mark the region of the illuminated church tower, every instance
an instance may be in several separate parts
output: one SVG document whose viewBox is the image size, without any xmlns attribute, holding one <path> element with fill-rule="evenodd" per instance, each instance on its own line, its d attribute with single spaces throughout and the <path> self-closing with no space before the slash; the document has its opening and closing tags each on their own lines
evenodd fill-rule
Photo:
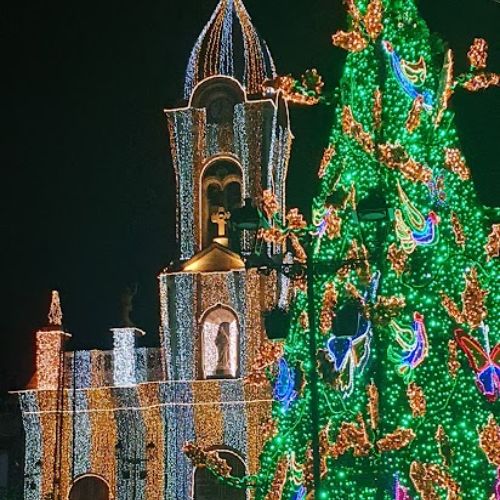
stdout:
<svg viewBox="0 0 500 500">
<path fill-rule="evenodd" d="M 269 419 L 272 397 L 266 381 L 261 387 L 244 383 L 266 338 L 263 313 L 287 305 L 289 292 L 286 277 L 278 278 L 275 271 L 261 274 L 247 265 L 257 240 L 255 229 L 241 223 L 243 212 L 258 204 L 264 192 L 273 193 L 278 203 L 278 217 L 284 216 L 287 169 L 292 139 L 287 104 L 267 83 L 276 76 L 272 58 L 264 41 L 258 35 L 241 0 L 221 0 L 193 47 L 187 69 L 184 89 L 185 107 L 166 111 L 177 190 L 177 227 L 178 259 L 159 274 L 160 312 L 160 347 L 154 348 L 137 347 L 144 333 L 129 319 L 133 292 L 123 297 L 122 323 L 112 329 L 113 349 L 109 351 L 68 351 L 58 294 L 54 292 L 48 326 L 37 333 L 37 370 L 28 387 L 19 396 L 26 438 L 24 498 L 28 500 L 55 499 L 131 500 L 250 499 L 250 493 L 219 484 L 203 469 L 197 469 L 182 451 L 187 440 L 219 452 L 236 476 L 256 472 L 259 454 L 266 438 L 263 428 Z M 269 259 L 282 250 L 278 245 L 262 244 L 260 254 Z"/>
</svg>

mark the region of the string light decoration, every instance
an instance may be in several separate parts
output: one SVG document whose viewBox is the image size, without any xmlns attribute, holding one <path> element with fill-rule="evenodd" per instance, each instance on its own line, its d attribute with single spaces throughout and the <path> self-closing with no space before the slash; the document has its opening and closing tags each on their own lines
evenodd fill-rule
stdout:
<svg viewBox="0 0 500 500">
<path fill-rule="evenodd" d="M 357 423 L 347 422 L 342 422 L 338 435 L 335 442 L 331 447 L 330 452 L 332 457 L 336 459 L 342 456 L 348 451 L 352 449 L 353 456 L 358 457 L 367 456 L 369 453 L 372 446 L 367 433 L 366 425 L 361 415 L 359 413 L 356 418 Z"/>
<path fill-rule="evenodd" d="M 371 428 L 374 430 L 378 428 L 379 418 L 379 394 L 377 386 L 372 381 L 367 387 L 368 398 L 367 409 L 370 419 Z"/>
<path fill-rule="evenodd" d="M 114 384 L 119 387 L 124 386 L 132 386 L 136 384 L 136 364 L 135 341 L 136 336 L 143 336 L 145 332 L 134 327 L 129 327 L 125 328 L 116 328 L 112 329 L 113 334 L 114 354 Z M 90 373 L 87 369 L 85 372 Z"/>
<path fill-rule="evenodd" d="M 58 327 L 62 326 L 63 315 L 60 302 L 59 292 L 57 290 L 53 290 L 52 293 L 50 308 L 48 315 L 49 326 L 54 327 Z"/>
<path fill-rule="evenodd" d="M 436 499 L 440 497 L 436 490 L 436 486 L 442 488 L 446 491 L 448 500 L 459 500 L 460 496 L 460 488 L 448 472 L 442 470 L 438 465 L 422 463 L 415 461 L 411 463 L 410 472 L 410 476 L 417 492 L 420 494 L 422 499 Z"/>
<path fill-rule="evenodd" d="M 334 156 L 336 152 L 335 147 L 332 145 L 324 150 L 324 152 L 323 156 L 321 160 L 320 167 L 318 171 L 318 176 L 321 180 L 323 178 L 330 163 Z"/>
<path fill-rule="evenodd" d="M 184 96 L 187 100 L 198 83 L 212 76 L 219 75 L 229 76 L 240 81 L 250 94 L 258 94 L 265 80 L 273 78 L 276 74 L 275 65 L 266 43 L 259 37 L 241 0 L 220 0 L 211 18 L 202 31 L 191 52 L 185 78 Z M 239 66 L 236 62 L 241 59 L 244 64 Z"/>
<path fill-rule="evenodd" d="M 375 150 L 375 144 L 370 134 L 364 130 L 363 125 L 354 118 L 352 110 L 350 106 L 344 106 L 342 113 L 342 127 L 345 134 L 354 138 L 358 142 L 365 152 L 372 154 Z"/>
<path fill-rule="evenodd" d="M 405 270 L 406 265 L 408 257 L 408 254 L 403 250 L 398 248 L 396 244 L 392 243 L 388 249 L 388 253 L 387 258 L 391 264 L 392 268 L 399 277 Z"/>
<path fill-rule="evenodd" d="M 440 97 L 438 109 L 434 122 L 435 126 L 438 127 L 441 123 L 445 112 L 448 108 L 449 102 L 454 92 L 454 58 L 452 50 L 448 49 L 446 52 L 443 66 L 440 89 L 438 94 Z"/>
<path fill-rule="evenodd" d="M 380 161 L 389 168 L 400 171 L 405 178 L 413 182 L 417 182 L 428 183 L 432 177 L 432 170 L 411 158 L 405 150 L 400 144 L 393 144 L 387 143 L 385 144 L 379 144 L 378 149 Z"/>
<path fill-rule="evenodd" d="M 448 369 L 449 373 L 452 378 L 456 378 L 458 371 L 460 368 L 460 363 L 458 360 L 458 345 L 456 341 L 452 339 L 448 343 Z"/>
<path fill-rule="evenodd" d="M 417 418 L 425 416 L 427 410 L 427 406 L 425 397 L 422 388 L 412 381 L 408 386 L 407 391 L 408 400 L 411 408 L 413 417 Z"/>
<path fill-rule="evenodd" d="M 488 50 L 488 46 L 487 41 L 481 38 L 475 38 L 467 54 L 468 59 L 471 67 L 476 70 L 484 69 L 487 65 Z"/>
<path fill-rule="evenodd" d="M 459 149 L 455 148 L 445 148 L 445 166 L 454 173 L 458 175 L 461 180 L 466 180 L 470 179 L 470 171 L 463 158 Z"/>
<path fill-rule="evenodd" d="M 492 414 L 490 414 L 487 423 L 483 428 L 479 430 L 479 446 L 486 456 L 489 463 L 497 467 L 500 467 L 500 427 Z"/>
<path fill-rule="evenodd" d="M 398 428 L 393 432 L 389 434 L 378 440 L 376 444 L 379 451 L 382 452 L 386 452 L 400 450 L 408 446 L 416 437 L 415 432 L 411 429 Z"/>
<path fill-rule="evenodd" d="M 382 94 L 379 87 L 377 87 L 374 92 L 373 115 L 374 126 L 375 130 L 379 130 L 382 125 Z"/>
<path fill-rule="evenodd" d="M 406 128 L 410 134 L 414 132 L 420 125 L 421 121 L 421 113 L 423 109 L 423 96 L 419 95 L 414 100 L 411 108 L 409 112 L 406 124 Z"/>
<path fill-rule="evenodd" d="M 323 297 L 323 303 L 320 315 L 320 330 L 323 334 L 327 334 L 331 330 L 333 322 L 334 316 L 334 310 L 337 303 L 338 298 L 338 294 L 335 287 L 334 283 L 327 283 L 325 287 L 325 291 Z"/>
<path fill-rule="evenodd" d="M 487 257 L 487 261 L 500 256 L 500 224 L 493 224 L 490 234 L 488 236 L 488 241 L 484 247 L 486 252 Z"/>
<path fill-rule="evenodd" d="M 452 451 L 451 451 L 449 439 L 442 425 L 439 423 L 435 436 L 439 449 L 439 453 L 442 459 L 445 466 L 448 467 L 451 465 L 451 459 Z"/>
<path fill-rule="evenodd" d="M 462 85 L 463 88 L 471 92 L 476 92 L 482 90 L 488 89 L 489 87 L 496 86 L 496 87 L 500 86 L 500 75 L 493 73 L 482 73 L 472 77 L 464 83 Z"/>
<path fill-rule="evenodd" d="M 464 275 L 465 281 L 465 288 L 461 295 L 462 301 L 462 309 L 460 309 L 454 301 L 443 292 L 441 294 L 441 301 L 443 306 L 449 315 L 455 322 L 468 324 L 471 329 L 475 329 L 479 327 L 488 314 L 488 311 L 485 305 L 485 300 L 489 292 L 482 289 L 477 276 L 477 270 L 474 266 L 470 271 Z"/>
<path fill-rule="evenodd" d="M 456 244 L 462 247 L 465 245 L 466 239 L 463 227 L 457 214 L 453 210 L 451 213 L 451 218 L 452 228 L 455 238 Z"/>
</svg>

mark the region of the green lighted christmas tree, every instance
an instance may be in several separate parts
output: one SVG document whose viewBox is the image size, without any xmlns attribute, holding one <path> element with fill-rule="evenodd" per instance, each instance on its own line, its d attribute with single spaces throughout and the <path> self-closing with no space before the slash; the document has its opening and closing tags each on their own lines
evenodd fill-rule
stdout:
<svg viewBox="0 0 500 500">
<path fill-rule="evenodd" d="M 269 242 L 288 236 L 298 260 L 307 265 L 310 280 L 297 279 L 289 333 L 282 352 L 275 345 L 263 354 L 263 366 L 272 380 L 275 400 L 259 474 L 251 479 L 259 499 L 454 499 L 500 499 L 497 471 L 500 466 L 500 319 L 499 315 L 500 283 L 498 268 L 500 225 L 489 223 L 475 193 L 468 166 L 460 150 L 453 112 L 447 106 L 457 90 L 476 91 L 500 84 L 498 75 L 486 71 L 487 44 L 476 38 L 469 52 L 470 71 L 457 77 L 454 73 L 453 54 L 431 35 L 412 0 L 351 0 L 347 5 L 349 29 L 335 34 L 332 43 L 349 51 L 340 85 L 332 133 L 319 172 L 321 188 L 314 202 L 312 224 L 308 227 L 296 211 L 291 211 L 277 234 L 277 220 L 261 233 Z M 315 490 L 313 449 L 318 433 L 321 481 Z M 318 82 L 298 84 L 291 92 L 306 92 L 312 101 L 321 86 Z M 263 211 L 269 221 L 273 220 L 272 200 L 265 200 Z M 317 347 L 311 357 L 311 330 Z"/>
</svg>

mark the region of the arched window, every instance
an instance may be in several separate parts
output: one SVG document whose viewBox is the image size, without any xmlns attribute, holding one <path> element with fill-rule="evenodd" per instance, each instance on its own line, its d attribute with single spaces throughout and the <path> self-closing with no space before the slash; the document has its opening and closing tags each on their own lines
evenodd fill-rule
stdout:
<svg viewBox="0 0 500 500">
<path fill-rule="evenodd" d="M 201 182 L 201 197 L 200 204 L 201 208 L 202 246 L 206 248 L 218 234 L 218 225 L 212 221 L 212 216 L 222 207 L 227 213 L 241 206 L 242 202 L 242 171 L 238 164 L 230 159 L 222 158 L 214 161 L 205 168 Z"/>
<path fill-rule="evenodd" d="M 207 312 L 204 316 L 201 323 L 201 358 L 202 378 L 236 378 L 239 374 L 239 328 L 237 316 L 231 309 L 218 305 Z"/>
<path fill-rule="evenodd" d="M 194 500 L 244 500 L 247 498 L 244 490 L 233 487 L 220 482 L 216 477 L 205 468 L 196 468 L 194 474 Z M 245 475 L 245 465 L 241 458 L 233 452 L 228 450 L 218 450 L 220 457 L 226 460 L 231 469 L 231 476 L 242 477 Z"/>
<path fill-rule="evenodd" d="M 71 488 L 69 496 L 69 500 L 110 500 L 110 493 L 108 483 L 102 478 L 95 475 L 85 475 L 76 479 Z"/>
</svg>

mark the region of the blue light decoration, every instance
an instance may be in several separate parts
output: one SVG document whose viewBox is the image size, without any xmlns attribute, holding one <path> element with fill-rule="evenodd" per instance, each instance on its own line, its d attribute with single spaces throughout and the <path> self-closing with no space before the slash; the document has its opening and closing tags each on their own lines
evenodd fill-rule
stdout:
<svg viewBox="0 0 500 500">
<path fill-rule="evenodd" d="M 400 58 L 390 42 L 386 41 L 382 41 L 382 45 L 388 55 L 389 55 L 392 69 L 395 77 L 403 90 L 413 100 L 418 97 L 422 96 L 423 100 L 423 106 L 426 111 L 431 111 L 434 104 L 433 95 L 427 90 L 422 92 L 417 89 L 417 83 L 422 84 L 426 78 L 426 69 L 425 62 L 421 56 L 417 63 L 410 63 Z"/>
<path fill-rule="evenodd" d="M 428 246 L 432 245 L 436 243 L 438 239 L 438 225 L 440 220 L 435 212 L 431 211 L 428 215 L 425 221 L 425 225 L 423 230 L 416 230 L 412 231 L 412 236 L 415 242 L 419 246 Z"/>
<path fill-rule="evenodd" d="M 446 194 L 444 186 L 444 175 L 438 175 L 438 176 L 430 180 L 427 185 L 428 186 L 430 198 L 434 205 L 438 207 L 442 207 L 446 206 Z"/>
<path fill-rule="evenodd" d="M 292 495 L 291 500 L 305 500 L 306 498 L 307 491 L 305 487 L 306 486 L 301 485 L 297 491 Z"/>
<path fill-rule="evenodd" d="M 424 361 L 428 354 L 429 346 L 423 315 L 414 311 L 414 320 L 411 328 L 403 328 L 393 320 L 390 322 L 390 329 L 394 332 L 396 341 L 402 350 L 402 352 L 391 346 L 388 349 L 389 358 L 398 365 L 398 372 L 404 379 L 408 383 L 413 377 L 415 369 Z"/>
<path fill-rule="evenodd" d="M 344 392 L 343 396 L 347 397 L 351 395 L 354 387 L 354 373 L 356 369 L 363 371 L 369 358 L 371 352 L 370 348 L 372 336 L 372 322 L 363 316 L 361 306 L 356 308 L 357 322 L 354 335 L 337 335 L 333 334 L 327 341 L 326 345 L 328 354 L 333 364 L 334 370 L 341 374 L 339 379 L 340 385 L 340 389 Z M 373 302 L 376 297 L 381 274 L 378 270 L 372 278 L 370 284 L 363 297 L 363 304 L 368 301 Z M 337 323 L 342 313 L 342 309 L 340 309 L 337 318 Z M 348 309 L 344 309 L 347 315 L 353 312 Z"/>
<path fill-rule="evenodd" d="M 489 340 L 489 331 L 487 326 L 483 324 L 481 327 L 485 340 L 485 348 L 474 338 L 466 334 L 463 330 L 459 329 L 455 330 L 455 338 L 458 344 L 467 356 L 470 365 L 476 375 L 476 383 L 481 393 L 485 395 L 489 402 L 495 402 L 500 395 L 500 343 L 496 345 L 493 349 L 490 349 Z"/>
<path fill-rule="evenodd" d="M 273 395 L 274 399 L 280 402 L 284 411 L 288 410 L 293 401 L 297 398 L 298 394 L 295 389 L 296 381 L 296 370 L 288 365 L 286 359 L 282 357 L 278 363 L 278 373 L 273 390 Z"/>
</svg>

